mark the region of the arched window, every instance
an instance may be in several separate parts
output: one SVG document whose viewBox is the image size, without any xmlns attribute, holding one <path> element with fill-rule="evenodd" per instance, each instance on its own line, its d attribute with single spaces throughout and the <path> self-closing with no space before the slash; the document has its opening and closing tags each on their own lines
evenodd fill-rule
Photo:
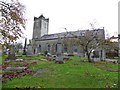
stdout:
<svg viewBox="0 0 120 90">
<path fill-rule="evenodd" d="M 77 47 L 78 48 L 75 44 L 73 47 L 73 51 L 75 52 L 79 52 L 78 51 Z"/>
<path fill-rule="evenodd" d="M 55 50 L 57 53 L 57 43 L 55 46 Z"/>
<path fill-rule="evenodd" d="M 51 47 L 51 52 L 52 54 L 56 54 L 56 44 L 52 44 Z"/>
<path fill-rule="evenodd" d="M 41 52 L 41 45 L 39 45 L 39 52 Z"/>
<path fill-rule="evenodd" d="M 48 52 L 50 52 L 50 45 L 48 45 Z"/>
<path fill-rule="evenodd" d="M 78 52 L 77 47 L 76 49 L 75 47 L 74 52 Z"/>
</svg>

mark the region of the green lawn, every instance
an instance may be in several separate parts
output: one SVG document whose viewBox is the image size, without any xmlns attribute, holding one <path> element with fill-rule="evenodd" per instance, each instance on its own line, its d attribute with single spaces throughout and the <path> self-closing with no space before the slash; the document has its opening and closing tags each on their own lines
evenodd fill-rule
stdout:
<svg viewBox="0 0 120 90">
<path fill-rule="evenodd" d="M 34 70 L 36 72 L 39 70 L 48 70 L 48 72 L 43 72 L 36 76 L 34 75 L 29 75 L 23 76 L 19 78 L 16 78 L 11 80 L 6 83 L 4 83 L 2 87 L 5 88 L 13 88 L 17 87 L 22 88 L 26 87 L 47 88 L 98 88 L 113 87 L 117 87 L 118 77 L 118 72 L 113 72 L 106 70 L 106 68 L 103 70 L 99 68 L 97 68 L 97 66 L 102 67 L 109 67 L 115 70 L 118 70 L 118 65 L 116 64 L 100 62 L 102 63 L 93 63 L 83 62 L 79 61 L 83 58 L 75 57 L 77 56 L 71 57 L 71 59 L 64 64 L 55 64 L 55 62 L 53 61 L 47 61 L 43 59 L 41 61 L 40 59 L 45 57 L 41 56 L 33 56 L 35 57 L 31 57 L 31 59 L 38 59 L 37 64 L 34 64 L 30 66 L 30 69 Z M 24 55 L 23 58 L 26 58 Z M 29 63 L 29 60 L 28 61 Z"/>
<path fill-rule="evenodd" d="M 0 64 L 2 64 L 2 56 L 0 56 Z"/>
</svg>

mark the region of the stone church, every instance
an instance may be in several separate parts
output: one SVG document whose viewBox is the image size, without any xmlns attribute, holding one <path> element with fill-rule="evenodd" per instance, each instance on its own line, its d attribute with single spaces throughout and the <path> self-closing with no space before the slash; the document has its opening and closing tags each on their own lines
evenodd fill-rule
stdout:
<svg viewBox="0 0 120 90">
<path fill-rule="evenodd" d="M 83 50 L 82 47 L 74 42 L 74 39 L 73 42 L 71 38 L 76 37 L 74 36 L 79 37 L 84 36 L 85 34 L 96 30 L 81 30 L 75 31 L 65 32 L 52 34 L 48 34 L 49 28 L 49 18 L 46 18 L 42 15 L 38 17 L 34 17 L 34 21 L 33 32 L 32 40 L 31 40 L 30 44 L 32 47 L 33 54 L 44 53 L 46 51 L 48 51 L 50 54 L 55 55 L 56 55 L 56 50 L 57 52 L 56 48 L 57 50 L 56 45 L 57 43 L 59 38 L 61 39 L 62 45 L 62 52 L 65 53 L 69 53 L 76 54 L 80 56 L 84 56 L 86 54 L 82 52 L 84 51 Z M 105 39 L 104 28 L 100 29 L 97 29 L 98 34 L 101 38 Z M 68 39 L 71 39 L 71 41 L 68 41 Z M 101 54 L 101 52 L 98 53 Z M 70 44 L 65 44 L 68 43 Z"/>
</svg>

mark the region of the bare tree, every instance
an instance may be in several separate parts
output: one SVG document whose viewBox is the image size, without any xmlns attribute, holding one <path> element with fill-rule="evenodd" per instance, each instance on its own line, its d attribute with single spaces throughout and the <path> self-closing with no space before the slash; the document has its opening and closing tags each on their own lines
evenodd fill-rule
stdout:
<svg viewBox="0 0 120 90">
<path fill-rule="evenodd" d="M 78 40 L 74 37 L 70 38 L 69 37 L 65 37 L 63 41 L 64 45 L 69 48 L 69 49 L 68 53 L 69 51 L 72 55 L 72 52 L 73 54 L 72 47 L 77 44 Z"/>
<path fill-rule="evenodd" d="M 100 47 L 104 40 L 103 38 L 99 38 L 101 37 L 97 34 L 99 33 L 97 29 L 95 30 L 95 29 L 90 31 L 86 31 L 85 35 L 81 37 L 79 37 L 80 42 L 79 45 L 81 45 L 83 49 L 83 50 L 87 56 L 89 62 L 92 62 L 91 57 L 90 57 L 92 52 L 96 49 L 99 48 L 100 48 Z"/>
<path fill-rule="evenodd" d="M 100 30 L 103 30 L 102 34 L 99 29 L 95 29 L 94 24 L 90 23 L 92 30 L 86 30 L 83 32 L 81 32 L 79 36 L 77 36 L 73 34 L 71 35 L 75 38 L 71 38 L 71 40 L 65 39 L 67 40 L 63 40 L 66 42 L 68 42 L 66 43 L 73 45 L 69 42 L 73 42 L 71 43 L 79 45 L 82 47 L 83 51 L 83 54 L 84 52 L 87 56 L 89 62 L 92 62 L 91 58 L 91 54 L 95 49 L 100 48 L 103 46 L 105 39 L 104 32 L 104 28 Z"/>
<path fill-rule="evenodd" d="M 67 31 L 67 28 L 64 28 L 66 32 L 64 35 L 64 37 L 63 42 L 65 46 L 69 48 L 68 53 L 69 51 L 72 55 L 73 51 L 72 48 L 74 45 L 78 45 L 79 38 L 78 40 L 76 37 L 77 36 L 72 33 Z M 70 36 L 69 37 L 69 35 L 70 35 Z M 71 36 L 73 37 L 70 37 Z"/>
</svg>

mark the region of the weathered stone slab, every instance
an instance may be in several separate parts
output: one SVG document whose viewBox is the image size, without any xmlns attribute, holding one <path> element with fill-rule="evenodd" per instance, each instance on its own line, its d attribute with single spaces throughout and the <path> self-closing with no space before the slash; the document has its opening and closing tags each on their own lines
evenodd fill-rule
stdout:
<svg viewBox="0 0 120 90">
<path fill-rule="evenodd" d="M 63 56 L 58 56 L 57 58 L 56 56 L 56 61 L 63 61 Z"/>
<path fill-rule="evenodd" d="M 23 59 L 16 59 L 15 61 L 20 62 L 18 61 L 23 61 Z"/>
<path fill-rule="evenodd" d="M 15 60 L 16 59 L 15 52 L 15 46 L 14 45 L 10 45 L 10 47 L 9 52 L 7 60 Z"/>
<path fill-rule="evenodd" d="M 20 72 L 28 68 L 26 67 L 7 67 L 4 71 L 5 73 L 10 72 Z"/>
<path fill-rule="evenodd" d="M 49 70 L 39 70 L 33 75 L 36 76 L 46 76 L 48 75 L 44 73 L 48 72 L 52 72 Z"/>
<path fill-rule="evenodd" d="M 114 59 L 105 59 L 106 62 L 118 63 L 120 63 L 118 61 L 120 60 Z"/>
</svg>

